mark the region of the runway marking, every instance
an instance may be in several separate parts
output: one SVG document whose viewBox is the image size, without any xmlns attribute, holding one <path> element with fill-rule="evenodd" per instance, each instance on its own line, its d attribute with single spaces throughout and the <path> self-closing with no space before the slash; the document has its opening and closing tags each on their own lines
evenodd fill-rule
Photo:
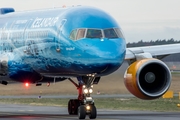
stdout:
<svg viewBox="0 0 180 120">
<path fill-rule="evenodd" d="M 18 112 L 28 112 L 26 111 L 30 112 L 33 112 L 35 110 L 18 110 Z"/>
<path fill-rule="evenodd" d="M 26 110 L 19 110 L 17 111 L 23 112 Z"/>
<path fill-rule="evenodd" d="M 30 112 L 35 111 L 33 110 L 27 110 Z"/>
</svg>

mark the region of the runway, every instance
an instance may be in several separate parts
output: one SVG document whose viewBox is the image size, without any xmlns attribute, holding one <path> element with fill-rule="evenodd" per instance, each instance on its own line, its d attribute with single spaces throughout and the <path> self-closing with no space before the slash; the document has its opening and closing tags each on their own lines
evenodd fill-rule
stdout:
<svg viewBox="0 0 180 120">
<path fill-rule="evenodd" d="M 67 108 L 63 107 L 41 106 L 23 105 L 11 104 L 0 104 L 0 119 L 5 120 L 60 120 L 58 119 L 65 120 L 77 120 L 77 116 L 71 115 L 71 116 L 67 114 Z M 179 120 L 180 116 L 180 113 L 178 112 L 158 112 L 140 111 L 120 110 L 110 110 L 98 109 L 97 111 L 98 115 L 96 120 L 162 120 Z M 86 119 L 89 119 L 87 115 Z"/>
<path fill-rule="evenodd" d="M 73 98 L 77 98 L 77 95 L 21 95 L 11 96 L 13 95 L 9 96 L 5 95 L 7 96 L 0 96 L 0 99 L 5 98 L 11 98 L 15 99 L 20 98 L 38 98 L 40 96 L 43 98 L 67 98 L 72 99 Z M 135 97 L 133 95 L 129 94 L 112 94 L 110 95 L 92 95 L 93 98 L 128 98 Z"/>
</svg>

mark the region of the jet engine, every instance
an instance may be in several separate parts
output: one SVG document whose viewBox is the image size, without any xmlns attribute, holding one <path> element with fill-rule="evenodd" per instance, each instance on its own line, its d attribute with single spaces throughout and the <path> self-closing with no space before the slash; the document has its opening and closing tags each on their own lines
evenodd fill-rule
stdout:
<svg viewBox="0 0 180 120">
<path fill-rule="evenodd" d="M 165 63 L 157 59 L 141 59 L 143 60 L 139 60 L 131 64 L 127 70 L 126 71 L 124 77 L 124 82 L 126 87 L 132 94 L 141 99 L 155 99 L 161 96 L 169 89 L 171 82 L 171 74 L 169 69 Z"/>
</svg>

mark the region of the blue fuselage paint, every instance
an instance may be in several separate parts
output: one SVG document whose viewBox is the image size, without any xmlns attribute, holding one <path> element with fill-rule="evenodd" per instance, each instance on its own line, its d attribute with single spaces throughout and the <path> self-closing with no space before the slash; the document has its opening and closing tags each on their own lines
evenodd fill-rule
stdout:
<svg viewBox="0 0 180 120">
<path fill-rule="evenodd" d="M 69 36 L 74 29 L 83 28 L 93 28 L 97 29 L 116 28 L 120 28 L 116 21 L 108 14 L 98 9 L 92 7 L 76 6 L 78 7 L 61 8 L 57 8 L 51 9 L 30 11 L 16 12 L 0 15 L 0 61 L 7 61 L 8 71 L 7 69 L 9 77 L 20 76 L 27 72 L 31 73 L 35 72 L 40 74 L 44 76 L 85 76 L 89 74 L 96 73 L 97 76 L 102 76 L 107 75 L 113 72 L 118 69 L 121 65 L 123 61 L 125 56 L 126 44 L 124 38 L 109 39 L 105 38 L 97 38 L 93 39 L 89 38 L 83 38 L 79 40 L 71 40 Z"/>
</svg>

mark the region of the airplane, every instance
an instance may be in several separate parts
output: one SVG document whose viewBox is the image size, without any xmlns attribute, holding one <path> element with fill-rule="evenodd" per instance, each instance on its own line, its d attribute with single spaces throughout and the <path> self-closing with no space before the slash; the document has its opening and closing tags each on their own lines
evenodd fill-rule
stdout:
<svg viewBox="0 0 180 120">
<path fill-rule="evenodd" d="M 14 81 L 30 84 L 34 84 L 39 87 L 42 83 L 61 82 L 59 81 L 69 80 L 78 90 L 78 95 L 77 99 L 70 99 L 68 103 L 68 111 L 69 115 L 78 115 L 78 119 L 85 119 L 87 115 L 91 119 L 96 119 L 97 115 L 97 112 L 94 101 L 91 95 L 93 91 L 93 85 L 98 84 L 101 78 L 114 72 L 121 66 L 124 60 L 128 61 L 129 65 L 124 75 L 124 82 L 127 89 L 135 96 L 141 99 L 150 100 L 161 97 L 168 89 L 171 83 L 171 72 L 165 63 L 159 60 L 168 55 L 178 53 L 180 52 L 180 44 L 163 45 L 131 48 L 126 48 L 126 42 L 121 28 L 113 17 L 104 11 L 94 7 L 86 6 L 76 6 L 58 8 L 22 11 L 17 12 L 12 8 L 0 8 L 0 75 L 11 79 Z M 1 80 L 2 85 L 7 85 L 9 81 Z M 76 82 L 71 78 L 77 78 Z"/>
</svg>

